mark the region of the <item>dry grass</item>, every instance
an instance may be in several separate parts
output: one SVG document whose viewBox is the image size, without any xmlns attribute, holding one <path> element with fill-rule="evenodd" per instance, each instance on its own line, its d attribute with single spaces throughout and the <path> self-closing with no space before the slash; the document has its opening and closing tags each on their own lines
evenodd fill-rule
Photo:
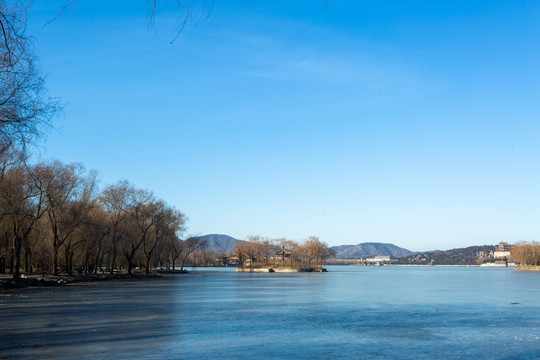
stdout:
<svg viewBox="0 0 540 360">
<path fill-rule="evenodd" d="M 525 266 L 519 266 L 515 269 L 517 270 L 524 271 L 540 271 L 540 266 L 536 266 L 529 265 Z"/>
</svg>

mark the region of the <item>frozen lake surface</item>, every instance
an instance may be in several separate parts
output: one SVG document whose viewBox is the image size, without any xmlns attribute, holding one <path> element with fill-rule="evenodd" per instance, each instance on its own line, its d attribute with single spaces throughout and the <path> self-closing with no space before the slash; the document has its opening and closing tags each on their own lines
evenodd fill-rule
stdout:
<svg viewBox="0 0 540 360">
<path fill-rule="evenodd" d="M 540 273 L 520 272 L 505 268 L 499 269 L 441 267 L 329 267 L 329 273 L 263 274 L 237 273 L 232 269 L 199 269 L 191 274 L 164 279 L 89 284 L 50 289 L 27 289 L 11 296 L 0 296 L 0 358 L 17 358 L 205 359 L 531 359 L 540 359 Z"/>
</svg>

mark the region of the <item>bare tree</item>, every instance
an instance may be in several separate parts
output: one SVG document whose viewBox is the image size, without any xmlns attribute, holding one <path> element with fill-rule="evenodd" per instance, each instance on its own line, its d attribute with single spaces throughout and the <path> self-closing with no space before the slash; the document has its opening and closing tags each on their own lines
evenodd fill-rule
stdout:
<svg viewBox="0 0 540 360">
<path fill-rule="evenodd" d="M 314 236 L 311 236 L 304 242 L 302 246 L 303 254 L 305 261 L 310 265 L 313 260 L 316 259 L 318 254 L 320 250 L 321 244 L 318 238 Z"/>
<path fill-rule="evenodd" d="M 47 213 L 51 229 L 53 240 L 53 273 L 58 276 L 58 253 L 60 248 L 64 246 L 64 254 L 66 269 L 69 275 L 72 271 L 71 266 L 72 255 L 72 237 L 77 229 L 81 224 L 82 219 L 88 212 L 91 206 L 95 188 L 95 173 L 85 177 L 85 171 L 83 166 L 79 164 L 71 164 L 65 165 L 56 160 L 53 163 L 40 165 L 47 174 L 45 185 L 45 189 L 47 208 Z"/>
<path fill-rule="evenodd" d="M 43 184 L 44 179 L 41 167 L 27 168 L 19 166 L 10 169 L 4 176 L 0 184 L 0 205 L 3 221 L 7 222 L 8 229 L 10 229 L 12 262 L 11 266 L 14 279 L 20 277 L 21 259 L 21 250 L 23 245 L 28 239 L 30 234 L 46 210 L 45 203 L 45 194 Z"/>
<path fill-rule="evenodd" d="M 79 236 L 81 240 L 83 248 L 82 260 L 85 273 L 89 273 L 92 269 L 96 273 L 101 266 L 104 253 L 104 245 L 106 237 L 110 235 L 110 227 L 108 226 L 107 215 L 100 204 L 101 203 L 96 202 L 85 218 L 82 225 L 79 229 Z"/>
<path fill-rule="evenodd" d="M 328 244 L 320 241 L 318 237 L 314 236 L 310 236 L 302 245 L 302 254 L 306 262 L 310 265 L 314 260 L 317 265 L 322 265 L 325 260 L 332 257 L 335 257 L 335 253 L 333 249 L 329 248 Z"/>
<path fill-rule="evenodd" d="M 243 265 L 248 262 L 251 266 L 256 259 L 257 249 L 257 245 L 253 242 L 247 241 L 245 242 L 236 242 L 235 245 L 234 254 L 239 258 L 239 263 Z"/>
<path fill-rule="evenodd" d="M 116 264 L 119 241 L 119 233 L 122 221 L 124 221 L 130 197 L 135 188 L 126 180 L 123 180 L 104 189 L 101 195 L 100 200 L 108 216 L 111 235 L 109 247 L 108 251 L 110 260 L 110 273 L 113 274 Z"/>
<path fill-rule="evenodd" d="M 0 2 L 0 153 L 14 147 L 24 149 L 31 140 L 41 133 L 42 127 L 50 125 L 50 120 L 60 109 L 58 100 L 48 96 L 44 84 L 44 77 L 38 68 L 32 39 L 25 34 L 27 6 L 22 1 Z"/>
<path fill-rule="evenodd" d="M 253 258 L 256 262 L 260 263 L 264 263 L 271 259 L 273 252 L 278 249 L 274 241 L 266 237 L 254 236 L 250 235 L 247 239 L 248 243 L 250 243 L 252 248 L 253 253 Z"/>
<path fill-rule="evenodd" d="M 533 241 L 531 242 L 519 242 L 513 245 L 511 249 L 511 259 L 516 263 L 523 265 L 531 265 L 535 266 L 540 265 L 540 243 Z"/>
<path fill-rule="evenodd" d="M 184 270 L 184 266 L 189 256 L 194 252 L 202 249 L 206 247 L 207 245 L 207 241 L 203 240 L 198 237 L 191 236 L 183 242 L 183 255 L 181 259 L 181 269 L 179 270 Z"/>
<path fill-rule="evenodd" d="M 8 222 L 9 219 L 4 215 L 0 220 L 0 273 L 6 273 L 6 269 L 10 260 L 12 252 L 10 250 L 10 230 Z M 0 184 L 0 189 L 2 189 L 4 185 Z"/>
<path fill-rule="evenodd" d="M 81 176 L 79 184 L 69 205 L 69 214 L 65 226 L 65 230 L 69 230 L 70 234 L 63 243 L 66 268 L 68 275 L 72 275 L 73 271 L 73 261 L 75 253 L 81 246 L 86 245 L 84 241 L 85 237 L 79 231 L 89 217 L 92 209 L 96 204 L 95 197 L 96 176 L 94 172 L 87 176 Z M 66 233 L 69 231 L 63 231 Z"/>
<path fill-rule="evenodd" d="M 147 275 L 150 269 L 150 262 L 155 250 L 162 241 L 167 237 L 176 238 L 178 233 L 183 230 L 182 226 L 185 221 L 185 216 L 177 210 L 171 207 L 169 207 L 162 201 L 157 201 L 156 206 L 155 221 L 153 231 L 143 244 L 142 248 L 145 258 L 145 267 Z"/>
<path fill-rule="evenodd" d="M 170 259 L 173 271 L 175 270 L 175 266 L 176 262 L 180 257 L 183 253 L 185 249 L 183 242 L 176 235 L 168 238 L 168 243 L 166 247 L 165 246 L 165 251 L 170 254 Z"/>
<path fill-rule="evenodd" d="M 204 21 L 210 16 L 214 6 L 214 0 L 200 0 L 196 1 L 190 0 L 168 0 L 164 1 L 152 0 L 145 0 L 148 6 L 148 27 L 153 29 L 157 36 L 156 26 L 156 22 L 159 12 L 162 8 L 166 8 L 168 12 L 175 10 L 178 15 L 178 21 L 172 31 L 172 38 L 168 41 L 172 44 L 180 35 L 188 23 Z M 75 6 L 77 0 L 66 0 L 65 4 L 59 11 L 56 17 L 51 19 L 50 23 L 60 16 L 69 9 Z"/>
<path fill-rule="evenodd" d="M 43 232 L 46 232 L 48 228 L 38 223 L 37 229 L 39 229 L 38 234 L 41 238 L 38 238 L 38 241 L 34 244 L 32 248 L 34 252 L 33 261 L 34 265 L 41 273 L 44 276 L 46 272 L 49 272 L 51 268 L 51 257 L 52 259 L 51 247 L 46 237 L 41 237 L 44 235 Z"/>
<path fill-rule="evenodd" d="M 274 243 L 278 246 L 284 249 L 288 254 L 287 261 L 290 265 L 292 269 L 294 262 L 301 261 L 302 248 L 298 242 L 284 238 L 274 239 Z"/>
<path fill-rule="evenodd" d="M 11 229 L 8 217 L 11 207 L 5 204 L 0 203 L 0 273 L 5 273 L 8 262 L 10 263 L 10 267 L 12 268 L 12 260 L 13 254 L 10 249 Z M 0 151 L 0 189 L 5 192 L 12 185 L 6 176 L 11 168 L 18 166 L 23 166 L 23 162 L 24 158 L 16 151 L 12 149 Z"/>
<path fill-rule="evenodd" d="M 133 236 L 128 236 L 124 238 L 122 251 L 127 262 L 128 270 L 128 274 L 132 273 L 133 261 L 140 247 L 149 238 L 151 229 L 156 226 L 163 206 L 162 202 L 156 201 L 153 194 L 145 190 L 141 190 L 137 189 L 132 192 L 129 208 L 128 215 L 133 224 L 134 230 Z"/>
<path fill-rule="evenodd" d="M 204 249 L 204 248 L 197 251 L 195 252 L 191 255 L 192 259 L 193 266 L 203 266 L 203 267 L 211 265 L 216 264 L 216 251 L 212 249 Z"/>
</svg>

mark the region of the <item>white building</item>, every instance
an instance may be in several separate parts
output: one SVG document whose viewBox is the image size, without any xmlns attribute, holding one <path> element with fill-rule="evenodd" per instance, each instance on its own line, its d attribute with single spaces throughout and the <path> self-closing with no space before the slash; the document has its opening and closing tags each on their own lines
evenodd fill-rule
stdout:
<svg viewBox="0 0 540 360">
<path fill-rule="evenodd" d="M 391 261 L 390 260 L 390 256 L 376 256 L 373 258 L 368 258 L 367 257 L 366 262 L 378 263 Z"/>
<path fill-rule="evenodd" d="M 509 251 L 496 251 L 493 253 L 493 257 L 496 259 L 510 258 L 511 252 Z"/>
</svg>

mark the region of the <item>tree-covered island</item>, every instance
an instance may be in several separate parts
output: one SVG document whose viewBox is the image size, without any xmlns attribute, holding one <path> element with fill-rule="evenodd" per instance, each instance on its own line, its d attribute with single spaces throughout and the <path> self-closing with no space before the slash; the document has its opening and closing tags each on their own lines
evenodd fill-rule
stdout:
<svg viewBox="0 0 540 360">
<path fill-rule="evenodd" d="M 302 243 L 284 239 L 274 239 L 262 238 L 258 236 L 250 236 L 246 242 L 239 242 L 235 244 L 234 256 L 239 265 L 236 271 L 243 272 L 322 272 L 327 270 L 322 267 L 326 260 L 335 256 L 335 252 L 325 242 L 321 242 L 318 237 L 312 236 Z"/>
</svg>

